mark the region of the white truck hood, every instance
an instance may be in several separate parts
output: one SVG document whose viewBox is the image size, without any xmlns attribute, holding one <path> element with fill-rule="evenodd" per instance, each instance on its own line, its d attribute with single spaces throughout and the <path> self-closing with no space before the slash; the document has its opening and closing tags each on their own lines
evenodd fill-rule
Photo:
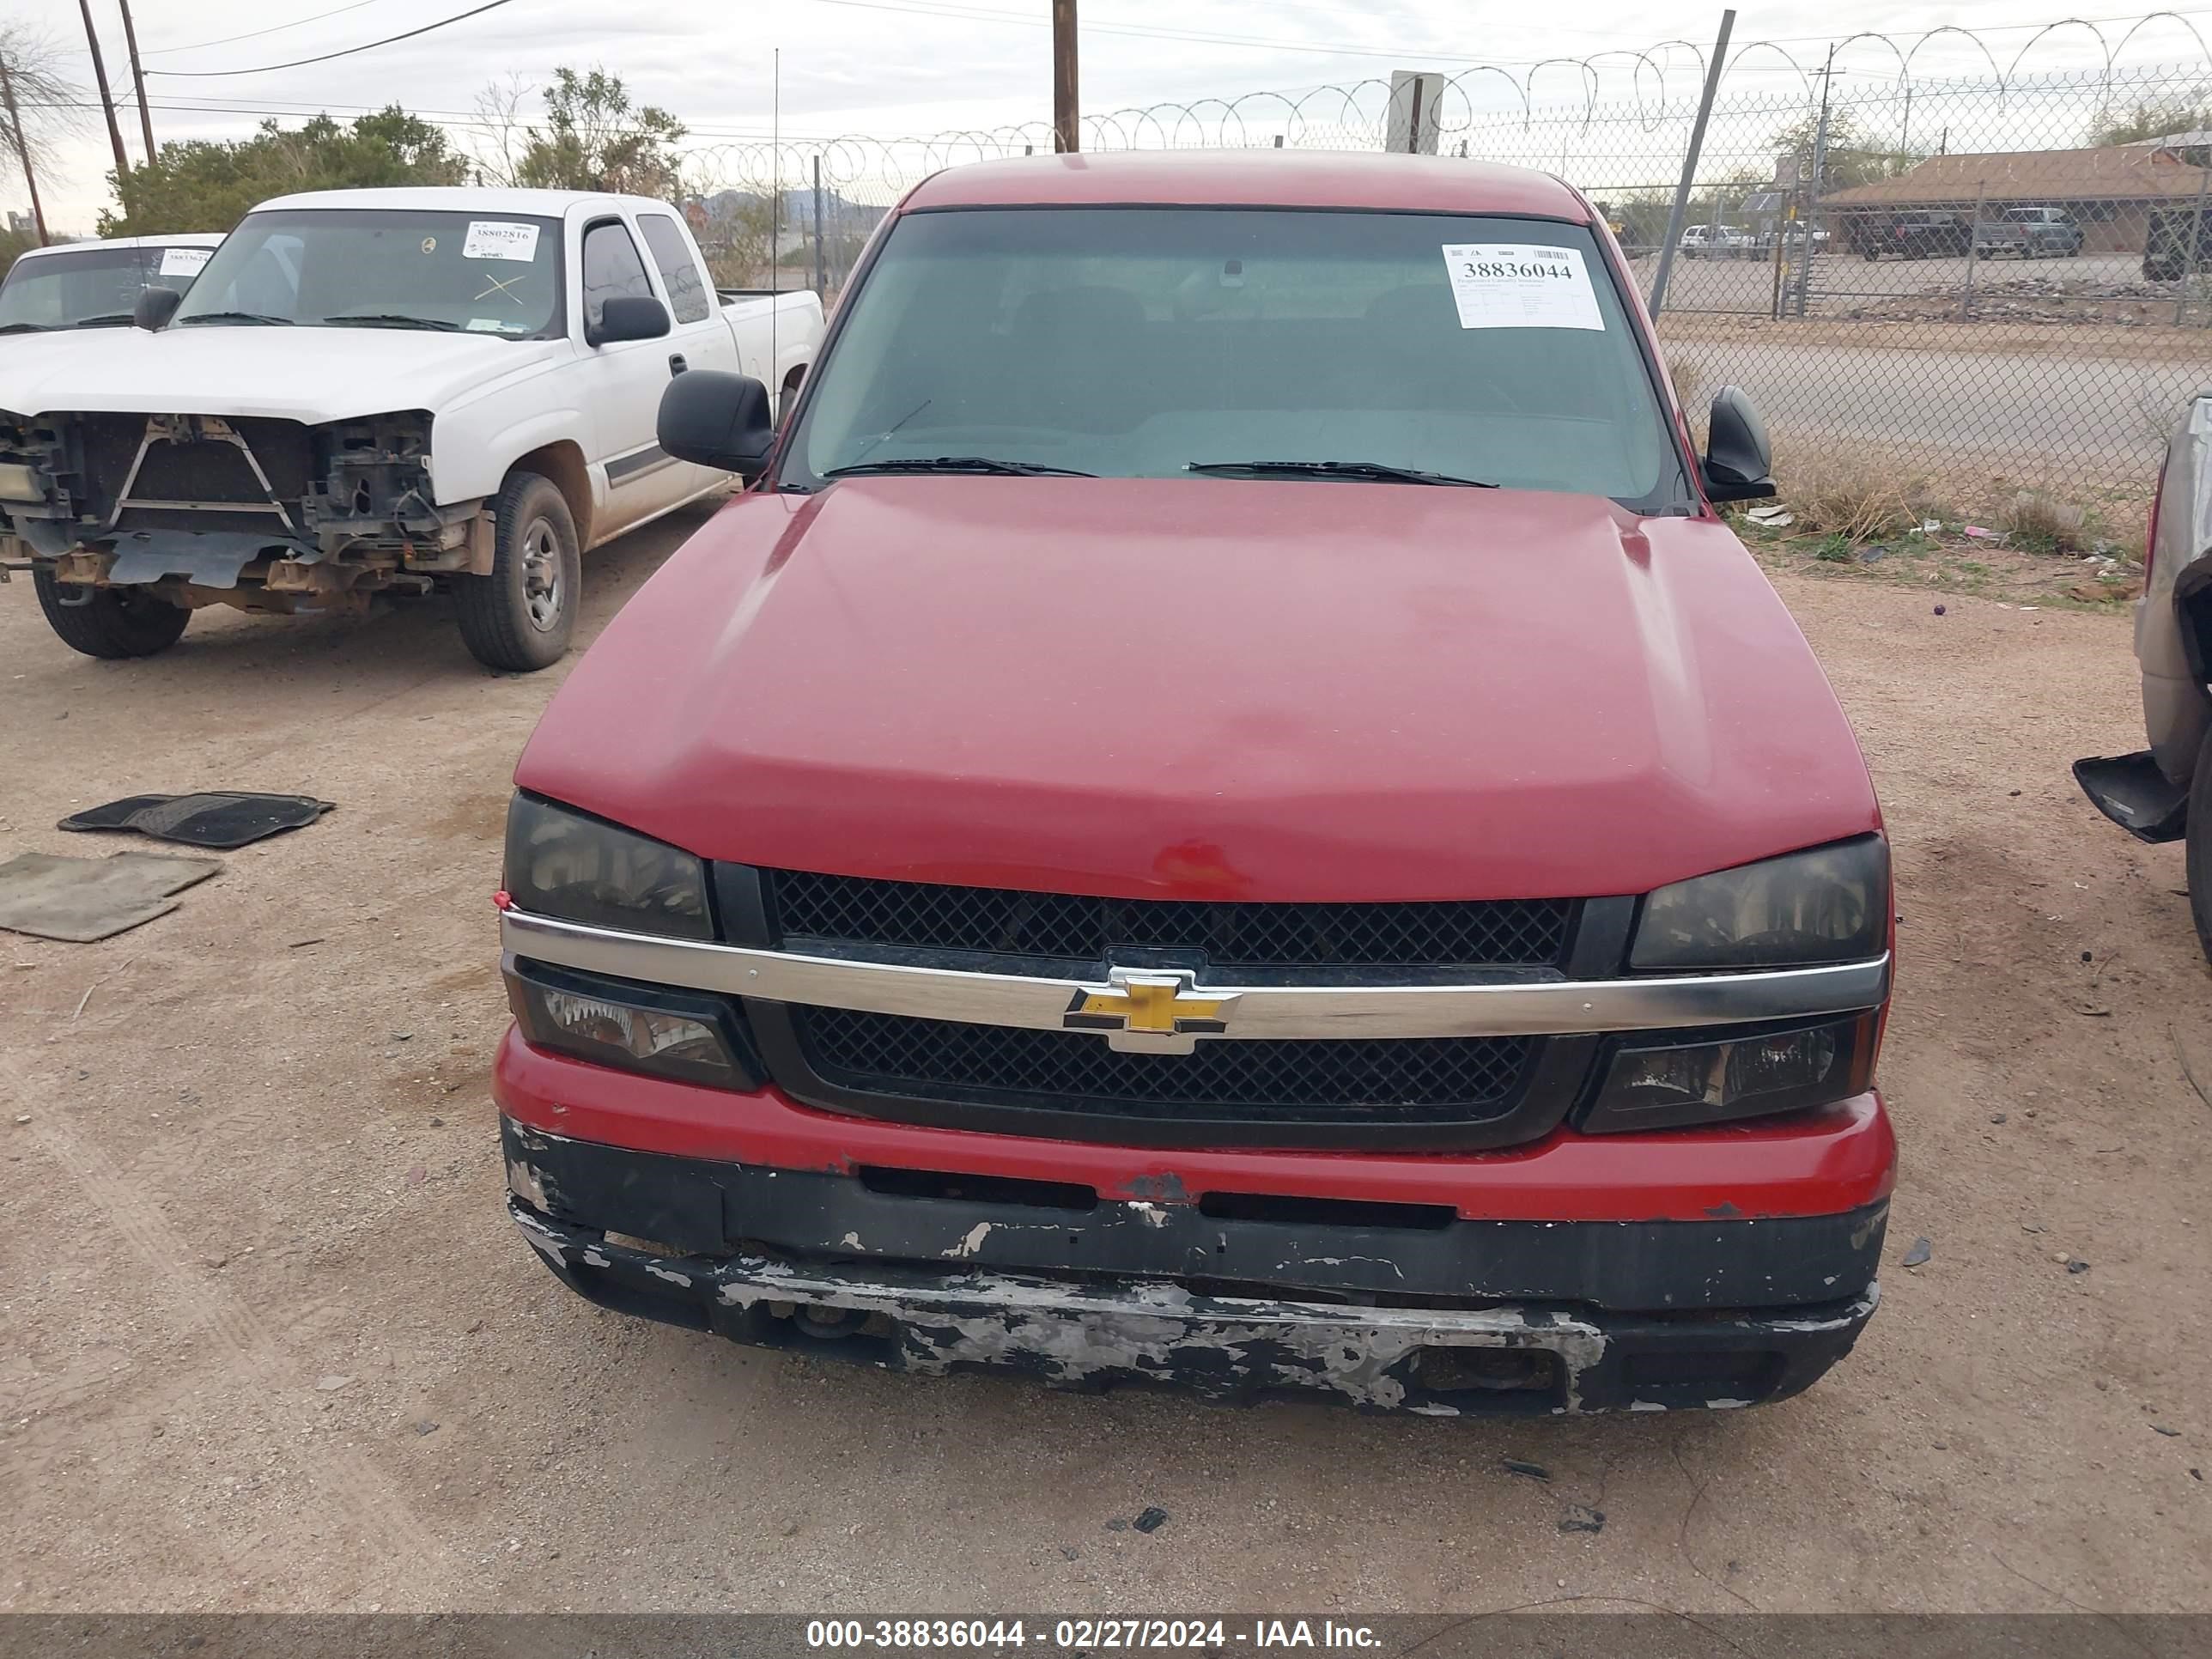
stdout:
<svg viewBox="0 0 2212 1659">
<path fill-rule="evenodd" d="M 86 331 L 63 340 L 40 337 L 33 350 L 0 350 L 0 410 L 23 416 L 74 411 L 268 416 L 317 423 L 404 410 L 443 410 L 492 389 L 541 372 L 573 355 L 568 340 L 509 341 L 487 336 L 392 328 L 249 325 L 176 326 L 151 335 L 136 329 Z"/>
</svg>

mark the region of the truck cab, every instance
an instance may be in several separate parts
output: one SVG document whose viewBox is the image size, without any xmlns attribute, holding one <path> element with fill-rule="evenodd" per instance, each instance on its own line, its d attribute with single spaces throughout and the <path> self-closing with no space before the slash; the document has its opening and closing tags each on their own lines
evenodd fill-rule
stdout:
<svg viewBox="0 0 2212 1659">
<path fill-rule="evenodd" d="M 1005 1369 L 1073 1389 L 1163 1381 L 1226 1399 L 1285 1392 L 1440 1414 L 1743 1406 L 1795 1394 L 1847 1352 L 1874 1311 L 1895 1144 L 1873 1076 L 1889 993 L 1893 908 L 1882 822 L 1857 745 L 1802 635 L 1713 504 L 1771 493 L 1764 433 L 1741 390 L 1717 396 L 1698 455 L 1619 248 L 1579 193 L 1540 173 L 1424 156 L 1159 154 L 1045 157 L 948 169 L 913 190 L 878 229 L 793 415 L 778 432 L 758 379 L 685 375 L 663 394 L 662 447 L 756 479 L 633 596 L 556 693 L 518 764 L 498 907 L 512 1025 L 493 1073 L 514 1224 L 561 1280 L 602 1305 L 759 1343 L 926 1374 Z"/>
</svg>

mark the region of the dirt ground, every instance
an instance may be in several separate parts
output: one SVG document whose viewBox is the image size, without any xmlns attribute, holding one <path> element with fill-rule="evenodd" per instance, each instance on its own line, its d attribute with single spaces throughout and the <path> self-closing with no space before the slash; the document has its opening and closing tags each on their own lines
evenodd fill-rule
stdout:
<svg viewBox="0 0 2212 1659">
<path fill-rule="evenodd" d="M 1239 1412 L 1160 1395 L 1064 1397 L 1012 1380 L 920 1381 L 757 1352 L 599 1312 L 556 1285 L 507 1224 L 486 1068 L 504 1023 L 491 905 L 510 763 L 558 676 L 487 678 L 434 608 L 350 623 L 200 616 L 177 651 L 136 665 L 91 663 L 49 635 L 27 582 L 0 588 L 0 854 L 106 851 L 50 826 L 70 811 L 133 792 L 222 787 L 311 792 L 341 804 L 321 824 L 234 854 L 170 916 L 95 946 L 0 939 L 0 1610 L 592 1608 L 918 1612 L 1465 1611 L 1542 1602 L 1719 1609 L 2212 1610 L 2212 1273 L 2206 1267 L 2211 1106 L 2212 985 L 2189 926 L 2179 849 L 2134 844 L 2079 797 L 2067 763 L 2141 743 L 2124 617 L 2014 609 L 1870 582 L 1779 579 L 1863 736 L 1898 848 L 1902 971 L 1881 1075 L 1905 1146 L 1881 1310 L 1855 1357 L 1800 1400 L 1746 1413 L 1469 1424 L 1279 1404 Z M 693 528 L 694 514 L 608 548 L 590 566 L 586 634 Z M 1603 1511 L 1601 1533 L 1561 1532 L 1571 1503 Z M 1125 1525 L 1148 1504 L 1171 1517 L 1149 1535 Z M 1933 1257 L 1909 1272 L 1898 1261 L 1923 1235 Z"/>
</svg>

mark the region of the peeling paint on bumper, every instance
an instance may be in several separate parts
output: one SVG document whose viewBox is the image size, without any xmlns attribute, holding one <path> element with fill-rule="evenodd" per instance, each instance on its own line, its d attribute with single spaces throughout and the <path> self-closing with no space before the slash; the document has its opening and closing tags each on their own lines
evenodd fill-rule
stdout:
<svg viewBox="0 0 2212 1659">
<path fill-rule="evenodd" d="M 1447 1415 L 1729 1407 L 1778 1399 L 1802 1390 L 1848 1352 L 1879 1299 L 1874 1285 L 1850 1302 L 1758 1315 L 1630 1316 L 1517 1306 L 1451 1308 L 1354 1305 L 1213 1295 L 1158 1280 L 1088 1281 L 997 1271 L 896 1264 L 802 1262 L 754 1255 L 664 1257 L 555 1220 L 514 1200 L 509 1211 L 526 1238 L 563 1281 L 599 1304 L 763 1346 L 800 1349 L 932 1376 L 972 1370 L 1027 1374 L 1062 1389 L 1163 1382 L 1219 1400 L 1303 1394 L 1368 1408 Z"/>
</svg>

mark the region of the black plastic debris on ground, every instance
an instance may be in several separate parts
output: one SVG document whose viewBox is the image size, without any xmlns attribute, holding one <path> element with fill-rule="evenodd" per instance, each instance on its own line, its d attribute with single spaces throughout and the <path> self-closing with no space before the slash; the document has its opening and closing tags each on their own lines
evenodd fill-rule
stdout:
<svg viewBox="0 0 2212 1659">
<path fill-rule="evenodd" d="M 1501 1459 L 1502 1466 L 1508 1473 L 1535 1480 L 1547 1481 L 1551 1479 L 1549 1469 L 1539 1464 L 1508 1458 Z"/>
<path fill-rule="evenodd" d="M 1141 1533 L 1149 1534 L 1157 1530 L 1169 1520 L 1169 1512 L 1157 1506 L 1148 1506 L 1136 1518 L 1133 1523 L 1135 1529 Z"/>
<path fill-rule="evenodd" d="M 65 817 L 57 826 L 64 831 L 131 830 L 160 840 L 220 850 L 234 848 L 272 835 L 310 824 L 337 805 L 308 796 L 209 791 L 181 795 L 143 794 L 129 797 Z"/>
<path fill-rule="evenodd" d="M 1932 1257 L 1932 1242 L 1925 1237 L 1917 1237 L 1903 1258 L 1901 1265 L 1908 1268 L 1925 1265 Z"/>
</svg>

